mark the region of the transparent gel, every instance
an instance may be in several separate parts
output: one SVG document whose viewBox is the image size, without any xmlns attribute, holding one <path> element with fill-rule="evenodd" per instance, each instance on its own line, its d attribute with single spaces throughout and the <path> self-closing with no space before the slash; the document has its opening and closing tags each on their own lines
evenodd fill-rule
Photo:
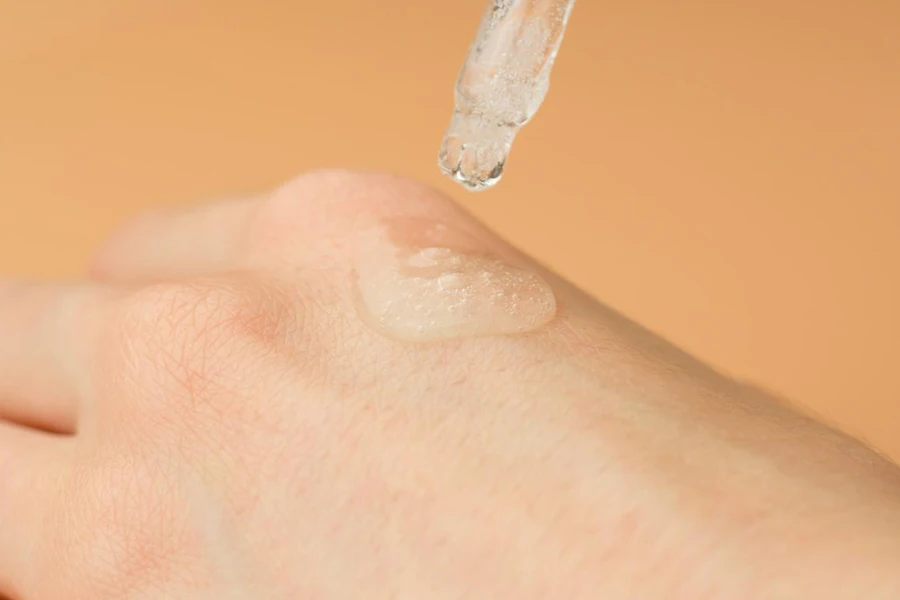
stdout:
<svg viewBox="0 0 900 600">
<path fill-rule="evenodd" d="M 548 92 L 551 72 L 575 0 L 491 0 L 457 81 L 455 111 L 439 152 L 439 166 L 443 172 L 473 192 L 490 188 L 500 180 L 513 142 L 520 129 L 536 114 Z"/>
<path fill-rule="evenodd" d="M 522 334 L 540 329 L 553 320 L 556 313 L 556 301 L 553 290 L 543 278 L 527 267 L 515 265 L 495 255 L 465 249 L 466 243 L 450 229 L 435 229 L 414 240 L 392 231 L 371 231 L 364 238 L 365 249 L 360 256 L 357 267 L 358 308 L 363 321 L 388 337 L 404 341 L 427 342 L 462 338 Z"/>
</svg>

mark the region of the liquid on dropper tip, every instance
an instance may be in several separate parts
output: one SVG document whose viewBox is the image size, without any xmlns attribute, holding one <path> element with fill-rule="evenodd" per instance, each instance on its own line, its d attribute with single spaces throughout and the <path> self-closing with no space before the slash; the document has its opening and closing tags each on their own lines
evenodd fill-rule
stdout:
<svg viewBox="0 0 900 600">
<path fill-rule="evenodd" d="M 493 186 L 501 179 L 510 149 L 517 130 L 514 126 L 489 122 L 483 117 L 456 112 L 442 143 L 438 163 L 443 172 L 472 191 L 483 191 Z"/>
<path fill-rule="evenodd" d="M 443 173 L 473 192 L 484 191 L 496 185 L 502 178 L 504 163 L 497 163 L 492 165 L 489 170 L 485 168 L 480 169 L 474 156 L 477 152 L 471 145 L 467 145 L 460 141 L 451 139 L 445 146 L 448 150 L 442 151 L 439 161 L 439 165 Z"/>
</svg>

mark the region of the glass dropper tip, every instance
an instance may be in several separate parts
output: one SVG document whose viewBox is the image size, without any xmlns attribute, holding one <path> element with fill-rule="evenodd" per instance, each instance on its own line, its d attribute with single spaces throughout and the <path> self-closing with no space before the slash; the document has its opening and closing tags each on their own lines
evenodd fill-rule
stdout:
<svg viewBox="0 0 900 600">
<path fill-rule="evenodd" d="M 457 79 L 455 89 L 455 110 L 452 122 L 442 142 L 438 162 L 442 172 L 471 191 L 483 191 L 497 184 L 502 175 L 513 140 L 519 130 L 536 114 L 548 91 L 551 71 L 575 0 L 489 0 L 481 25 Z"/>
<path fill-rule="evenodd" d="M 496 185 L 502 177 L 509 152 L 518 129 L 514 126 L 505 124 L 489 119 L 482 115 L 473 115 L 456 111 L 441 145 L 438 162 L 441 171 L 471 191 L 484 191 Z"/>
</svg>

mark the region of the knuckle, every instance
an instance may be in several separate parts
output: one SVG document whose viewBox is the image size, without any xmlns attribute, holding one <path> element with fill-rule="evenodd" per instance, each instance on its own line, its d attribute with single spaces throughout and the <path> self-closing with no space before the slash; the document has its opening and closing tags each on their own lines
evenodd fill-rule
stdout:
<svg viewBox="0 0 900 600">
<path fill-rule="evenodd" d="M 153 285 L 123 298 L 112 321 L 114 343 L 110 345 L 114 372 L 163 409 L 171 408 L 172 404 L 191 407 L 209 400 L 213 393 L 233 388 L 241 373 L 275 353 L 285 352 L 304 338 L 306 314 L 301 300 L 293 290 L 265 282 L 216 281 Z"/>
<path fill-rule="evenodd" d="M 155 357 L 159 350 L 164 350 L 167 357 L 185 366 L 197 363 L 208 357 L 211 352 L 253 327 L 256 315 L 250 315 L 256 307 L 252 306 L 234 290 L 225 286 L 202 284 L 167 284 L 144 289 L 134 294 L 126 301 L 121 315 L 123 329 L 130 333 L 136 333 L 151 348 Z M 264 328 L 259 332 L 265 334 Z"/>
<path fill-rule="evenodd" d="M 362 227 L 398 217 L 428 217 L 459 210 L 445 195 L 424 184 L 392 174 L 372 172 L 340 170 L 321 170 L 305 174 L 288 182 L 260 201 L 247 224 L 243 240 L 246 252 L 252 254 L 295 245 L 297 239 L 309 240 L 305 247 L 321 244 L 323 252 L 347 237 L 352 236 Z"/>
</svg>

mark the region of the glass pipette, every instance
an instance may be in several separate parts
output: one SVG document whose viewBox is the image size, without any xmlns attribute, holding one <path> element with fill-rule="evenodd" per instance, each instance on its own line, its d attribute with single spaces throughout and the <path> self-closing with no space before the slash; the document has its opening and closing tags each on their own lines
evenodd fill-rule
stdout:
<svg viewBox="0 0 900 600">
<path fill-rule="evenodd" d="M 456 83 L 454 113 L 439 152 L 439 166 L 443 172 L 472 191 L 485 190 L 497 183 L 501 177 L 513 140 L 521 128 L 535 115 L 547 94 L 551 72 L 575 0 L 491 0 Z"/>
</svg>

